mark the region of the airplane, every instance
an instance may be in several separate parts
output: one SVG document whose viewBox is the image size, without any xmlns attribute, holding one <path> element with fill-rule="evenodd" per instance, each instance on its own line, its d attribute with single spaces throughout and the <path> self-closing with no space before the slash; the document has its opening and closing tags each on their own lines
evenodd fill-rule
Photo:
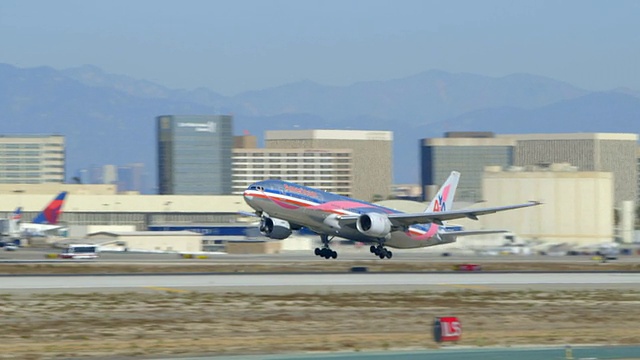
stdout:
<svg viewBox="0 0 640 360">
<path fill-rule="evenodd" d="M 244 192 L 243 196 L 247 204 L 256 211 L 253 215 L 261 217 L 259 229 L 262 234 L 272 239 L 284 239 L 290 236 L 293 230 L 298 230 L 305 227 L 320 235 L 323 247 L 315 249 L 315 256 L 336 259 L 338 253 L 330 248 L 330 242 L 336 237 L 371 244 L 370 252 L 382 259 L 390 259 L 393 254 L 387 247 L 399 249 L 421 248 L 455 242 L 459 236 L 507 232 L 506 230 L 480 230 L 466 231 L 457 226 L 447 226 L 446 221 L 455 219 L 466 218 L 477 220 L 477 216 L 538 205 L 541 202 L 533 201 L 522 204 L 474 209 L 452 210 L 453 200 L 460 175 L 458 171 L 453 171 L 423 213 L 406 213 L 367 202 L 281 180 L 264 180 L 251 184 Z"/>
<path fill-rule="evenodd" d="M 21 221 L 22 217 L 22 208 L 18 207 L 14 212 L 10 220 L 10 232 L 12 236 L 17 238 L 37 236 L 44 236 L 47 231 L 55 230 L 64 227 L 58 223 L 67 193 L 66 191 L 61 192 L 33 219 L 31 223 L 25 223 Z"/>
</svg>

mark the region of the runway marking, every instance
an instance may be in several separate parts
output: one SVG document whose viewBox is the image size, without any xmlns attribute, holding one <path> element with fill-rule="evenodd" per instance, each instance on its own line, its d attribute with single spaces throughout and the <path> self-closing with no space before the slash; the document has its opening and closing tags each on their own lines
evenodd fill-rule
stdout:
<svg viewBox="0 0 640 360">
<path fill-rule="evenodd" d="M 446 286 L 451 287 L 464 289 L 479 290 L 491 290 L 491 287 L 483 285 L 477 285 L 457 284 L 452 284 L 440 283 L 439 286 Z"/>
<path fill-rule="evenodd" d="M 173 288 L 164 287 L 150 286 L 144 286 L 143 288 L 160 291 L 170 292 L 177 293 L 186 293 L 191 292 L 188 290 L 179 289 Z"/>
</svg>

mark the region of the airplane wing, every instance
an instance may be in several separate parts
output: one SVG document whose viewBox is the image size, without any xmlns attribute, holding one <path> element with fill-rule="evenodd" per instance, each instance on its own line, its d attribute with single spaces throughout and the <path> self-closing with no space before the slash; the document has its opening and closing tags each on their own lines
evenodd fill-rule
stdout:
<svg viewBox="0 0 640 360">
<path fill-rule="evenodd" d="M 457 237 L 460 236 L 482 235 L 485 234 L 504 233 L 511 232 L 508 230 L 463 230 L 459 231 L 451 231 L 439 232 L 439 234 L 445 236 L 449 235 L 453 235 Z"/>
<path fill-rule="evenodd" d="M 443 221 L 466 218 L 477 220 L 477 216 L 495 213 L 503 211 L 539 205 L 542 203 L 535 201 L 531 201 L 527 203 L 496 207 L 492 207 L 473 209 L 464 209 L 449 211 L 417 213 L 409 213 L 389 214 L 387 215 L 392 224 L 399 227 L 421 224 L 434 223 L 442 225 Z M 346 223 L 358 219 L 359 215 L 340 216 L 340 223 Z"/>
</svg>

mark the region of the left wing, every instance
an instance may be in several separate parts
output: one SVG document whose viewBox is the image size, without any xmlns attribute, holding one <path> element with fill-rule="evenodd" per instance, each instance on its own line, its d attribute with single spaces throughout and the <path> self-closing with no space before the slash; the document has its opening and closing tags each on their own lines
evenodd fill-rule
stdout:
<svg viewBox="0 0 640 360">
<path fill-rule="evenodd" d="M 474 209 L 463 209 L 450 211 L 418 213 L 409 213 L 389 214 L 387 215 L 392 224 L 399 227 L 420 224 L 435 223 L 441 225 L 443 221 L 466 218 L 477 220 L 477 216 L 495 213 L 503 211 L 539 205 L 542 203 L 535 201 L 530 201 L 530 202 L 522 204 Z M 340 223 L 349 223 L 358 219 L 359 215 L 347 215 L 340 217 Z"/>
</svg>

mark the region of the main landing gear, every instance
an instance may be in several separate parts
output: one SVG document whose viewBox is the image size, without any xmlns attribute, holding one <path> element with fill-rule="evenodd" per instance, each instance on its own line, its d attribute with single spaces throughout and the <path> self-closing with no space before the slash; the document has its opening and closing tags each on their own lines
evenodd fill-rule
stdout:
<svg viewBox="0 0 640 360">
<path fill-rule="evenodd" d="M 376 246 L 372 245 L 370 248 L 370 252 L 374 254 L 380 258 L 380 259 L 384 259 L 385 257 L 389 259 L 391 259 L 393 255 L 392 251 L 391 251 L 387 249 L 381 245 Z"/>
<path fill-rule="evenodd" d="M 315 255 L 318 256 L 323 257 L 326 259 L 333 258 L 331 259 L 336 259 L 337 257 L 337 252 L 329 248 L 329 243 L 333 238 L 329 239 L 328 235 L 321 235 L 321 240 L 323 244 L 322 248 L 316 248 L 315 251 Z"/>
</svg>

